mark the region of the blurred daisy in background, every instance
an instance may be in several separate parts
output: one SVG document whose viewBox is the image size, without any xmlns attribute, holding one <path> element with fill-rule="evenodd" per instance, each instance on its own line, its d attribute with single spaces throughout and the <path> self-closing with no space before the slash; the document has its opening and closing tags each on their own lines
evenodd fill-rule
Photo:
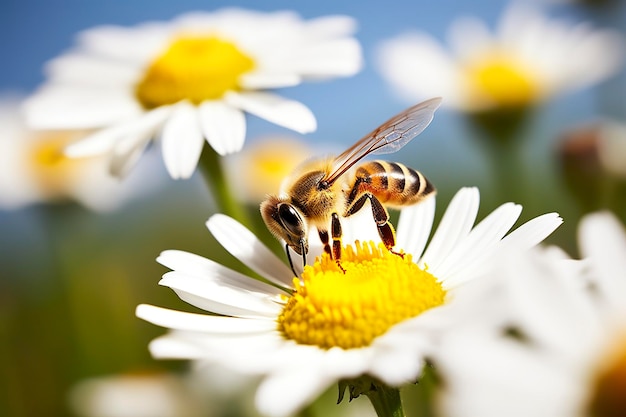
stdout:
<svg viewBox="0 0 626 417">
<path fill-rule="evenodd" d="M 253 204 L 259 204 L 270 194 L 277 194 L 284 179 L 288 177 L 299 164 L 314 154 L 312 148 L 304 141 L 292 136 L 268 136 L 257 139 L 244 148 L 241 152 L 227 156 L 224 160 L 228 174 L 228 179 L 233 191 L 241 201 Z"/>
<path fill-rule="evenodd" d="M 246 135 L 245 112 L 301 133 L 316 130 L 316 118 L 304 104 L 264 90 L 295 86 L 306 80 L 319 80 L 352 75 L 360 70 L 362 63 L 360 44 L 351 36 L 355 29 L 355 22 L 347 16 L 331 16 L 305 21 L 293 12 L 264 13 L 239 9 L 224 9 L 211 13 L 189 13 L 168 22 L 150 22 L 133 27 L 101 26 L 80 33 L 74 48 L 49 62 L 45 70 L 49 80 L 24 104 L 29 125 L 38 129 L 98 129 L 96 133 L 67 148 L 67 155 L 75 157 L 105 154 L 110 158 L 112 173 L 122 176 L 136 161 L 151 140 L 159 135 L 164 163 L 172 179 L 189 178 L 195 171 L 205 139 L 219 155 L 240 151 Z"/>
<path fill-rule="evenodd" d="M 84 137 L 89 131 L 32 131 L 25 126 L 19 110 L 22 99 L 18 97 L 2 96 L 0 100 L 0 208 L 13 209 L 36 203 L 60 202 L 73 200 L 93 210 L 104 211 L 114 209 L 129 198 L 156 188 L 158 182 L 152 174 L 148 180 L 145 169 L 135 174 L 130 182 L 123 184 L 109 175 L 107 158 L 100 156 L 72 159 L 64 155 L 63 151 L 66 146 Z"/>
<path fill-rule="evenodd" d="M 162 373 L 139 373 L 135 374 L 123 374 L 90 378 L 81 381 L 72 388 L 69 394 L 70 407 L 76 415 L 82 417 L 203 417 L 208 415 L 200 397 L 196 397 L 189 388 L 185 379 L 174 374 Z"/>
<path fill-rule="evenodd" d="M 417 32 L 403 34 L 382 43 L 378 51 L 378 67 L 383 76 L 399 94 L 412 102 L 434 96 L 444 96 L 444 105 L 466 112 L 480 112 L 492 110 L 525 108 L 559 94 L 593 85 L 607 78 L 617 71 L 624 63 L 624 43 L 620 34 L 609 30 L 597 30 L 584 23 L 576 24 L 550 18 L 527 6 L 512 5 L 504 13 L 496 30 L 492 34 L 484 22 L 476 18 L 460 18 L 452 23 L 448 33 L 450 49 L 448 50 L 429 34 Z"/>
<path fill-rule="evenodd" d="M 495 416 L 513 416 L 560 417 L 572 416 L 609 417 L 626 415 L 626 231 L 612 213 L 600 212 L 583 217 L 579 227 L 579 243 L 583 261 L 574 261 L 562 256 L 557 260 L 553 251 L 535 252 L 508 257 L 494 272 L 505 291 L 502 296 L 508 305 L 508 320 L 518 337 L 506 337 L 502 328 L 483 328 L 449 334 L 434 361 L 443 378 L 443 391 L 438 399 L 444 415 L 452 417 Z"/>
<path fill-rule="evenodd" d="M 452 200 L 430 242 L 426 246 L 433 224 L 435 209 L 435 196 L 401 211 L 395 250 L 405 252 L 400 257 L 374 241 L 345 247 L 340 266 L 326 255 L 319 257 L 294 278 L 291 269 L 249 231 L 231 218 L 218 214 L 209 219 L 207 226 L 218 242 L 234 256 L 269 283 L 262 282 L 194 254 L 172 250 L 163 252 L 157 260 L 174 271 L 165 274 L 160 284 L 172 288 L 182 300 L 215 315 L 181 312 L 149 305 L 138 305 L 137 317 L 172 330 L 149 345 L 154 357 L 217 362 L 244 373 L 264 375 L 255 402 L 262 413 L 277 416 L 289 415 L 311 402 L 332 384 L 340 380 L 352 380 L 368 375 L 380 390 L 416 382 L 424 365 L 424 355 L 430 348 L 440 323 L 455 322 L 448 309 L 463 292 L 464 285 L 485 273 L 502 247 L 513 245 L 522 250 L 538 244 L 561 224 L 561 218 L 553 213 L 533 219 L 505 237 L 520 216 L 521 206 L 510 203 L 501 206 L 474 227 L 479 204 L 478 189 L 461 189 Z M 366 208 L 346 221 L 343 243 L 377 238 L 370 211 Z M 311 246 L 310 259 L 322 252 L 319 240 Z M 366 394 L 376 396 L 375 392 L 362 392 L 350 385 L 350 397 Z"/>
</svg>

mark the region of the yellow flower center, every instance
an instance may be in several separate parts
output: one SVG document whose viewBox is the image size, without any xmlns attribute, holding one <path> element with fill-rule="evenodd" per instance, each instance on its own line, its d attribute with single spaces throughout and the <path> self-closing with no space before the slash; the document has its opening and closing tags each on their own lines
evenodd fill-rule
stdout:
<svg viewBox="0 0 626 417">
<path fill-rule="evenodd" d="M 91 160 L 91 158 L 69 158 L 64 155 L 64 148 L 77 138 L 82 137 L 83 133 L 65 132 L 57 132 L 53 133 L 40 133 L 32 143 L 29 153 L 29 160 L 31 168 L 31 173 L 41 192 L 51 197 L 61 193 L 71 185 L 73 180 L 79 177 Z"/>
<path fill-rule="evenodd" d="M 239 81 L 241 76 L 254 68 L 255 64 L 254 60 L 243 52 L 233 43 L 215 36 L 185 36 L 174 40 L 166 51 L 152 62 L 141 80 L 136 86 L 135 92 L 138 100 L 147 109 L 175 103 L 185 98 L 195 104 L 208 100 L 221 98 L 227 91 L 240 89 Z"/>
<path fill-rule="evenodd" d="M 400 256 L 389 251 L 380 243 L 377 247 L 372 241 L 367 244 L 356 243 L 355 247 L 346 246 L 342 254 L 341 265 L 345 272 L 326 253 L 316 260 L 314 265 L 305 267 L 301 280 L 294 278 L 295 289 L 278 318 L 278 330 L 287 338 L 302 344 L 315 345 L 325 349 L 336 347 L 347 349 L 368 346 L 377 337 L 385 333 L 394 325 L 444 303 L 445 291 L 435 277 L 412 262 L 411 255 Z"/>
<path fill-rule="evenodd" d="M 284 179 L 290 175 L 300 162 L 307 158 L 311 151 L 303 142 L 288 138 L 270 138 L 253 143 L 237 156 L 235 168 L 237 172 L 237 177 L 241 179 L 237 185 L 242 192 L 243 197 L 255 202 L 259 202 L 266 198 L 268 193 L 277 193 Z M 252 177 L 255 181 L 249 181 Z"/>
<path fill-rule="evenodd" d="M 626 335 L 622 334 L 618 339 L 618 343 L 602 358 L 603 364 L 596 376 L 589 405 L 590 409 L 588 415 L 595 417 L 611 417 L 626 416 Z"/>
<path fill-rule="evenodd" d="M 521 62 L 503 53 L 490 53 L 468 64 L 465 69 L 466 84 L 469 91 L 469 100 L 479 105 L 485 105 L 506 108 L 526 106 L 536 101 L 539 97 L 541 92 L 538 78 L 534 72 Z"/>
</svg>

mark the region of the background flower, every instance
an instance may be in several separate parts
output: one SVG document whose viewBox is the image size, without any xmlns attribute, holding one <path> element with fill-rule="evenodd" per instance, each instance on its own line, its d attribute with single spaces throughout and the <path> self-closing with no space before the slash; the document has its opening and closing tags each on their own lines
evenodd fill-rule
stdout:
<svg viewBox="0 0 626 417">
<path fill-rule="evenodd" d="M 501 298 L 508 307 L 499 311 L 503 316 L 497 326 L 475 324 L 474 328 L 448 337 L 434 360 L 445 382 L 440 398 L 443 414 L 450 416 L 470 416 L 525 415 L 558 417 L 575 415 L 586 416 L 620 415 L 626 408 L 623 379 L 626 348 L 624 336 L 626 331 L 626 279 L 624 262 L 626 251 L 626 232 L 614 216 L 607 213 L 597 213 L 586 217 L 581 221 L 579 242 L 583 261 L 574 261 L 552 251 L 532 253 L 527 256 L 507 256 L 496 271 Z M 517 338 L 505 329 L 512 329 Z"/>
<path fill-rule="evenodd" d="M 8 96 L 0 97 L 0 207 L 13 209 L 36 203 L 53 203 L 74 200 L 93 210 L 104 211 L 116 208 L 131 196 L 145 195 L 149 190 L 154 190 L 160 182 L 154 175 L 148 175 L 148 165 L 134 176 L 128 184 L 122 184 L 108 173 L 108 161 L 103 156 L 86 158 L 70 159 L 63 154 L 64 147 L 84 137 L 89 132 L 83 131 L 33 131 L 26 127 L 19 111 L 21 98 Z"/>
<path fill-rule="evenodd" d="M 193 174 L 206 139 L 217 153 L 226 154 L 240 150 L 244 142 L 246 127 L 244 111 L 305 134 L 316 129 L 316 120 L 310 110 L 303 104 L 263 90 L 294 86 L 306 80 L 353 75 L 361 68 L 360 45 L 351 37 L 355 24 L 348 16 L 332 16 L 306 21 L 291 12 L 264 13 L 238 9 L 225 9 L 211 13 L 192 13 L 181 16 L 168 23 L 149 23 L 129 28 L 113 26 L 98 27 L 80 33 L 75 49 L 52 60 L 47 66 L 48 80 L 25 105 L 28 123 L 34 128 L 57 129 L 103 129 L 78 144 L 68 147 L 68 156 L 84 156 L 106 153 L 111 157 L 112 172 L 121 176 L 132 166 L 152 138 L 161 136 L 163 159 L 172 178 L 188 178 Z"/>
<path fill-rule="evenodd" d="M 143 373 L 141 374 L 113 375 L 104 377 L 94 378 L 82 381 L 73 388 L 70 395 L 70 401 L 73 411 L 81 417 L 199 417 L 206 414 L 199 399 L 194 397 L 187 388 L 184 379 L 173 374 Z"/>
<path fill-rule="evenodd" d="M 588 86 L 600 81 L 615 73 L 624 64 L 623 40 L 617 32 L 591 28 L 584 24 L 574 24 L 547 17 L 538 10 L 519 5 L 510 7 L 503 15 L 496 30 L 491 34 L 484 22 L 477 18 L 456 19 L 449 27 L 449 52 L 431 35 L 420 32 L 410 32 L 382 43 L 379 50 L 378 64 L 382 74 L 401 95 L 412 101 L 434 96 L 445 96 L 444 105 L 472 112 L 500 108 L 514 108 L 530 106 L 558 94 Z"/>
<path fill-rule="evenodd" d="M 267 194 L 276 194 L 285 178 L 290 175 L 297 165 L 317 154 L 307 142 L 299 138 L 287 136 L 267 137 L 258 138 L 237 154 L 230 155 L 225 158 L 230 185 L 235 191 L 239 199 L 243 202 L 258 205 L 266 198 Z"/>
</svg>

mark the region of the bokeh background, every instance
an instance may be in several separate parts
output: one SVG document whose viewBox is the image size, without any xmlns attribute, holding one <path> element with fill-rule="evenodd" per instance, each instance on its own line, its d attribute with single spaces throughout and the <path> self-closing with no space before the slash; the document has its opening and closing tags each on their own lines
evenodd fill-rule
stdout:
<svg viewBox="0 0 626 417">
<path fill-rule="evenodd" d="M 186 369 L 184 363 L 153 361 L 147 352 L 147 342 L 164 331 L 135 318 L 133 309 L 141 302 L 186 309 L 174 294 L 156 285 L 165 270 L 154 259 L 165 248 L 186 250 L 224 262 L 233 262 L 205 230 L 204 221 L 216 210 L 198 172 L 189 182 L 169 179 L 155 149 L 139 164 L 152 172 L 141 195 L 111 213 L 95 213 L 73 203 L 35 205 L 15 210 L 0 209 L 0 416 L 55 416 L 74 415 L 68 400 L 72 387 L 88 378 L 122 374 L 177 372 Z M 376 1 L 342 2 L 323 0 L 307 2 L 276 1 L 152 1 L 4 0 L 0 5 L 0 94 L 30 94 L 43 80 L 43 63 L 70 47 L 77 32 L 101 24 L 132 25 L 151 20 L 168 20 L 183 12 L 237 6 L 266 11 L 290 9 L 307 19 L 330 14 L 348 14 L 360 24 L 356 36 L 363 46 L 365 67 L 357 76 L 320 83 L 308 83 L 281 91 L 282 95 L 301 101 L 310 107 L 318 119 L 318 131 L 300 138 L 315 149 L 341 150 L 411 103 L 399 98 L 376 70 L 374 52 L 379 42 L 411 29 L 421 29 L 442 40 L 449 24 L 460 15 L 476 15 L 493 26 L 510 2 L 493 0 L 462 1 Z M 498 187 L 483 145 L 462 114 L 441 108 L 428 130 L 392 158 L 423 171 L 438 188 L 439 216 L 452 195 L 462 186 L 479 186 L 481 193 L 481 216 L 510 199 L 525 206 L 521 221 L 552 211 L 560 212 L 566 222 L 547 242 L 560 245 L 575 256 L 575 224 L 584 212 L 603 207 L 604 202 L 591 200 L 584 204 L 568 186 L 555 153 L 565 133 L 606 116 L 626 122 L 626 71 L 592 88 L 559 96 L 535 109 L 525 129 L 520 155 L 523 187 L 502 192 Z M 594 5 L 574 3 L 540 3 L 552 15 L 589 21 L 596 27 L 626 29 L 626 7 L 622 1 L 606 1 Z M 249 115 L 246 147 L 265 137 L 296 134 Z M 624 219 L 623 205 L 611 207 Z"/>
</svg>

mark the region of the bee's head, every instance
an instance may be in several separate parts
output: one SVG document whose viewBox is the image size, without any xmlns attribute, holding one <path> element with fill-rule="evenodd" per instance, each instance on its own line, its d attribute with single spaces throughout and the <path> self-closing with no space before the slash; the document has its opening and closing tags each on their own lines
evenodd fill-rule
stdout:
<svg viewBox="0 0 626 417">
<path fill-rule="evenodd" d="M 307 236 L 308 226 L 306 219 L 302 212 L 292 204 L 275 196 L 269 196 L 261 205 L 260 209 L 262 217 L 269 230 L 277 239 L 282 240 L 299 255 L 305 255 L 308 251 L 308 240 Z"/>
</svg>

